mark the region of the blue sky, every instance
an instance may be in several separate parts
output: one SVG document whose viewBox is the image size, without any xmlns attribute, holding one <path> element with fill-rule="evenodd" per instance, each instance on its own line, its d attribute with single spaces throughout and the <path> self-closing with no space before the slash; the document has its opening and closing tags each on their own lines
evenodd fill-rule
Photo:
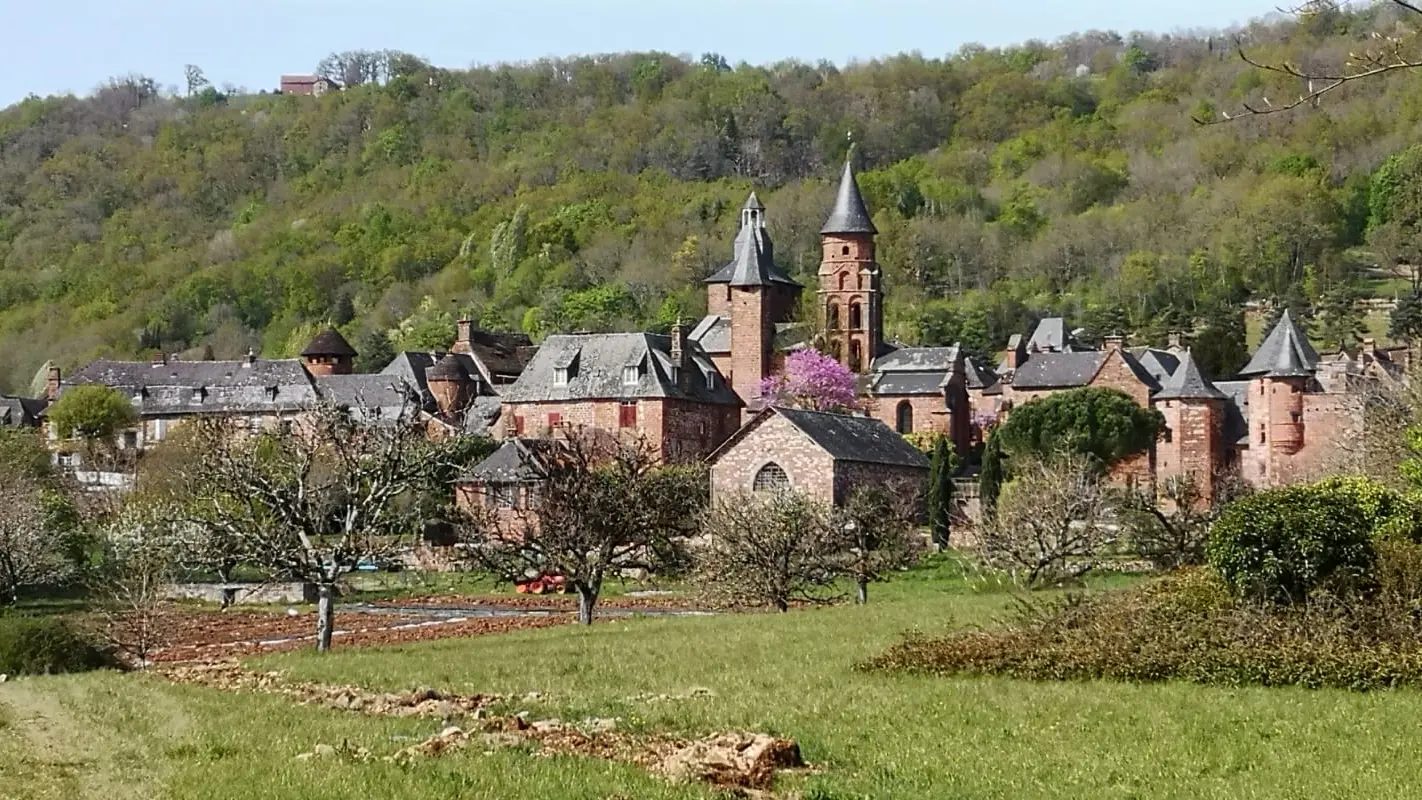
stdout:
<svg viewBox="0 0 1422 800">
<path fill-rule="evenodd" d="M 274 88 L 281 73 L 310 71 L 323 56 L 335 50 L 391 48 L 408 51 L 446 68 L 560 55 L 654 49 L 676 53 L 720 52 L 732 61 L 768 62 L 788 57 L 841 62 L 915 50 L 931 56 L 944 55 L 969 42 L 1003 45 L 1090 29 L 1169 31 L 1198 27 L 1224 27 L 1275 11 L 1279 0 L 1191 0 L 1182 3 L 1145 0 L 435 0 L 181 0 L 49 0 L 4 0 L 0 14 L 0 106 L 15 102 L 30 93 L 87 92 L 108 76 L 139 72 L 171 85 L 181 84 L 183 64 L 198 63 L 211 81 L 255 88 Z"/>
</svg>

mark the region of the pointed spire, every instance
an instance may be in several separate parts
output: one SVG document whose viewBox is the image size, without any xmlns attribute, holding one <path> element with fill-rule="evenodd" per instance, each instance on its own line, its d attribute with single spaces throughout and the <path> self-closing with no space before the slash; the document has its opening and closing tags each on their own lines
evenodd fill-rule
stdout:
<svg viewBox="0 0 1422 800">
<path fill-rule="evenodd" d="M 764 211 L 766 207 L 760 201 L 755 191 L 752 191 L 743 206 L 743 210 L 755 210 Z"/>
<path fill-rule="evenodd" d="M 1285 377 L 1290 375 L 1279 374 L 1282 364 L 1284 372 L 1297 372 L 1301 375 L 1310 374 L 1319 362 L 1319 355 L 1308 341 L 1307 337 L 1292 318 L 1290 311 L 1286 308 L 1275 326 L 1266 337 L 1240 375 L 1245 378 L 1266 375 Z"/>
<path fill-rule="evenodd" d="M 855 147 L 851 145 L 842 173 L 834 206 L 829 217 L 821 230 L 821 234 L 865 233 L 874 235 L 878 232 L 871 219 L 856 181 L 853 165 Z"/>
<path fill-rule="evenodd" d="M 1225 395 L 1207 379 L 1200 372 L 1189 350 L 1186 350 L 1174 373 L 1165 381 L 1161 390 L 1155 396 L 1155 400 L 1201 400 L 1205 399 L 1222 400 L 1227 399 Z"/>
<path fill-rule="evenodd" d="M 773 262 L 768 251 L 764 248 L 759 230 L 745 230 L 743 236 L 737 236 L 735 258 L 732 264 L 732 272 L 729 285 L 735 287 L 768 286 L 772 283 Z"/>
</svg>

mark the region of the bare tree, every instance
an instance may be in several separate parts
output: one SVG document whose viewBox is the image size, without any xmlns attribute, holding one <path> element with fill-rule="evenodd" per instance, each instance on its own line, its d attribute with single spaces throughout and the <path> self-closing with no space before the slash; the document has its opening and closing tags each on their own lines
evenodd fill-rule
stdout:
<svg viewBox="0 0 1422 800">
<path fill-rule="evenodd" d="M 151 655 L 168 642 L 167 627 L 163 614 L 164 590 L 175 578 L 181 546 L 175 534 L 180 524 L 171 509 L 160 504 L 129 503 L 109 522 L 104 532 L 104 565 L 91 577 L 89 589 L 101 600 L 99 607 L 104 623 L 103 635 L 129 665 L 142 669 L 149 664 Z"/>
<path fill-rule="evenodd" d="M 0 477 L 0 603 L 17 601 L 20 589 L 57 582 L 67 573 L 71 565 L 65 557 L 60 539 L 50 528 L 42 488 L 37 479 L 6 464 L 5 474 Z"/>
<path fill-rule="evenodd" d="M 983 556 L 990 565 L 1008 572 L 1020 583 L 1033 589 L 1075 579 L 1095 569 L 1119 537 L 1119 528 L 1109 519 L 1114 506 L 1110 490 L 1101 482 L 1092 466 L 1080 457 L 1063 455 L 1051 460 L 1014 464 L 1014 478 L 1002 487 L 993 518 L 985 522 L 981 535 Z"/>
<path fill-rule="evenodd" d="M 187 475 L 183 508 L 191 523 L 241 545 L 244 560 L 276 574 L 315 584 L 318 595 L 317 650 L 330 649 L 338 580 L 362 563 L 388 560 L 412 542 L 421 529 L 419 496 L 437 484 L 447 442 L 431 441 L 408 408 L 388 419 L 371 410 L 360 411 L 323 404 L 311 409 L 295 431 L 269 430 L 254 432 L 241 429 L 231 419 L 207 418 L 195 422 L 194 442 L 205 456 Z"/>
<path fill-rule="evenodd" d="M 1200 477 L 1194 474 L 1172 476 L 1160 482 L 1158 493 L 1131 491 L 1124 493 L 1118 517 L 1134 553 L 1150 561 L 1156 569 L 1170 570 L 1204 563 L 1211 525 L 1226 504 L 1246 492 L 1247 488 L 1236 472 L 1231 471 L 1215 477 L 1215 491 L 1206 498 Z"/>
<path fill-rule="evenodd" d="M 187 64 L 184 68 L 184 72 L 186 84 L 186 92 L 189 97 L 196 94 L 204 88 L 210 85 L 210 81 L 205 77 L 203 71 L 199 66 L 192 64 Z"/>
<path fill-rule="evenodd" d="M 483 566 L 508 579 L 520 580 L 531 572 L 561 575 L 579 597 L 579 622 L 590 625 L 606 578 L 631 569 L 655 570 L 695 532 L 693 521 L 705 503 L 706 477 L 701 468 L 663 465 L 646 443 L 579 428 L 544 449 L 543 479 L 536 489 L 536 507 L 522 509 L 511 523 L 477 511 L 463 526 L 469 554 Z"/>
<path fill-rule="evenodd" d="M 720 499 L 703 520 L 703 540 L 697 547 L 697 581 L 710 597 L 736 605 L 769 605 L 784 613 L 793 601 L 830 603 L 844 596 L 835 583 L 845 573 L 845 555 L 850 547 L 843 521 L 831 508 L 798 493 L 785 491 L 767 495 L 737 495 Z"/>
<path fill-rule="evenodd" d="M 845 571 L 856 583 L 856 604 L 867 604 L 869 583 L 887 580 L 891 573 L 914 563 L 919 553 L 913 542 L 913 527 L 909 509 L 899 502 L 897 496 L 880 487 L 860 487 L 852 493 L 847 504 L 835 515 L 843 531 L 848 549 L 845 559 Z"/>
<path fill-rule="evenodd" d="M 330 54 L 318 64 L 316 72 L 319 76 L 327 78 L 345 87 L 353 87 L 368 83 L 383 83 L 390 76 L 391 51 L 380 51 L 356 50 Z"/>
<path fill-rule="evenodd" d="M 1401 16 L 1392 31 L 1374 31 L 1366 46 L 1349 52 L 1343 64 L 1335 68 L 1314 68 L 1286 59 L 1275 61 L 1261 59 L 1250 53 L 1242 39 L 1236 39 L 1236 52 L 1244 62 L 1262 71 L 1295 79 L 1299 90 L 1287 100 L 1276 103 L 1266 96 L 1242 103 L 1239 113 L 1221 112 L 1220 119 L 1196 119 L 1203 124 L 1227 121 L 1243 115 L 1265 115 L 1285 112 L 1306 105 L 1316 107 L 1324 96 L 1350 83 L 1375 78 L 1389 73 L 1422 67 L 1422 33 L 1416 26 L 1422 23 L 1422 5 L 1412 0 L 1381 0 L 1382 5 L 1389 6 Z M 1292 10 L 1304 22 L 1340 14 L 1350 4 L 1337 0 L 1308 0 Z"/>
</svg>

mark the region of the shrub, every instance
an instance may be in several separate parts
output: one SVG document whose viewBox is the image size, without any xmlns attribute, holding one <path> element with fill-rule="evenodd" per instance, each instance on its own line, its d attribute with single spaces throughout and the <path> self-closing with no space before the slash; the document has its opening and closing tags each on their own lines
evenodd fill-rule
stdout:
<svg viewBox="0 0 1422 800">
<path fill-rule="evenodd" d="M 1288 606 L 1235 600 L 1227 586 L 1207 569 L 1191 568 L 1127 590 L 1086 597 L 1073 596 L 1042 604 L 1025 604 L 1016 621 L 1001 630 L 965 631 L 941 637 L 912 636 L 860 667 L 944 675 L 996 675 L 1035 680 L 1083 680 L 1106 679 L 1140 682 L 1181 680 L 1204 684 L 1327 687 L 1361 690 L 1422 685 L 1422 621 L 1407 608 L 1382 597 L 1353 598 L 1322 594 L 1313 603 Z"/>
<path fill-rule="evenodd" d="M 0 618 L 0 674 L 48 674 L 87 671 L 116 665 L 110 654 L 85 634 L 65 621 L 53 618 L 9 616 Z"/>
<path fill-rule="evenodd" d="M 1228 587 L 1239 596 L 1282 603 L 1302 601 L 1314 590 L 1325 587 L 1337 588 L 1367 584 L 1375 555 L 1370 539 L 1370 517 L 1350 493 L 1314 485 L 1269 490 L 1242 498 L 1226 508 L 1212 527 L 1207 558 Z"/>
<path fill-rule="evenodd" d="M 1415 500 L 1366 477 L 1353 475 L 1332 477 L 1314 484 L 1313 488 L 1333 494 L 1343 501 L 1350 503 L 1362 513 L 1371 536 L 1374 540 L 1393 539 L 1404 541 L 1422 542 L 1422 509 Z"/>
</svg>

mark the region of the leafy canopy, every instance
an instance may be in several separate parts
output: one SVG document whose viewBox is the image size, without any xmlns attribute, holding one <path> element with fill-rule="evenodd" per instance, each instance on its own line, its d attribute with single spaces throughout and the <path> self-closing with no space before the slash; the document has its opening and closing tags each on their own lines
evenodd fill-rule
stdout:
<svg viewBox="0 0 1422 800">
<path fill-rule="evenodd" d="M 74 437 L 94 441 L 110 439 L 120 431 L 136 423 L 137 415 L 130 400 L 120 392 L 110 387 L 99 385 L 82 385 L 73 387 L 63 393 L 47 412 L 48 417 L 62 438 Z"/>
<path fill-rule="evenodd" d="M 1159 411 L 1143 408 L 1123 392 L 1111 388 L 1083 387 L 1032 400 L 1014 409 L 1006 421 L 992 436 L 1009 455 L 1049 459 L 1058 455 L 1073 454 L 1088 457 L 1101 469 L 1124 458 L 1148 450 L 1165 424 Z"/>
</svg>

